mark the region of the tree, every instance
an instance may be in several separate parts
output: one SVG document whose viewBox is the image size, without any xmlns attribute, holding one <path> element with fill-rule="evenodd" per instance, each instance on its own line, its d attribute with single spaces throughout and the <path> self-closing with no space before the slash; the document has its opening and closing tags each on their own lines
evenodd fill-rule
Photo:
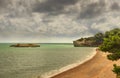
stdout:
<svg viewBox="0 0 120 78">
<path fill-rule="evenodd" d="M 114 66 L 114 69 L 112 71 L 116 74 L 118 75 L 115 77 L 120 78 L 120 66 L 115 65 L 117 64 L 112 65 Z"/>
<path fill-rule="evenodd" d="M 119 28 L 115 28 L 115 29 L 105 32 L 105 38 L 109 38 L 111 36 L 115 36 L 113 35 L 119 34 L 120 37 L 120 29 Z"/>
<path fill-rule="evenodd" d="M 97 33 L 97 35 L 96 33 L 94 37 L 96 41 L 96 42 L 101 43 L 103 42 L 104 34 L 102 33 Z"/>
<path fill-rule="evenodd" d="M 108 31 L 105 33 L 105 37 L 102 45 L 99 46 L 99 49 L 105 52 L 109 52 L 111 54 L 107 55 L 107 57 L 108 59 L 114 61 L 116 61 L 120 59 L 120 29 L 117 28 L 110 31 Z M 120 76 L 120 66 L 118 66 L 114 64 L 114 67 L 113 72 L 116 73 L 117 76 L 115 77 L 120 78 L 119 74 Z"/>
</svg>

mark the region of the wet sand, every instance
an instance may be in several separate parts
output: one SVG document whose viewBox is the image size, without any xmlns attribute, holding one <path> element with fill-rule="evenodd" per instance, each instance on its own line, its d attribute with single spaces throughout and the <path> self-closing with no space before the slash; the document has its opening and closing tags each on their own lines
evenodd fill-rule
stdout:
<svg viewBox="0 0 120 78">
<path fill-rule="evenodd" d="M 116 75 L 112 72 L 113 66 L 113 64 L 118 63 L 116 64 L 120 63 L 120 61 L 116 61 L 118 62 L 114 61 L 114 62 L 107 59 L 106 55 L 108 55 L 100 51 L 97 51 L 97 54 L 90 60 L 74 68 L 59 74 L 52 77 L 50 78 L 116 78 Z"/>
</svg>

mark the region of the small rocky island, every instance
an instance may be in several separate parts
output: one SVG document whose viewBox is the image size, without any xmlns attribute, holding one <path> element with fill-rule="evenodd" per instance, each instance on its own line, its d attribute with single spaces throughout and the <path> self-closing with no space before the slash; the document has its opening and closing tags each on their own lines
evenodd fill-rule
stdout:
<svg viewBox="0 0 120 78">
<path fill-rule="evenodd" d="M 96 47 L 102 44 L 104 36 L 104 34 L 100 33 L 95 34 L 94 36 L 85 38 L 81 38 L 77 40 L 73 41 L 74 48 L 75 47 Z"/>
<path fill-rule="evenodd" d="M 33 43 L 20 43 L 16 44 L 10 45 L 10 47 L 40 47 L 40 45 Z"/>
</svg>

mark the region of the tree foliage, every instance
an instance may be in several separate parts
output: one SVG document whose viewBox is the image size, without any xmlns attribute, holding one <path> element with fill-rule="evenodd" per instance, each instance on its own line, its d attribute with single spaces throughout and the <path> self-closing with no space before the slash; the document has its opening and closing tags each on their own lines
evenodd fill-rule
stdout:
<svg viewBox="0 0 120 78">
<path fill-rule="evenodd" d="M 104 34 L 102 33 L 97 33 L 97 35 L 96 33 L 94 37 L 96 41 L 97 42 L 102 43 L 103 42 Z"/>
<path fill-rule="evenodd" d="M 108 59 L 112 60 L 112 61 L 120 59 L 120 29 L 114 29 L 110 31 L 108 31 L 105 33 L 105 37 L 102 45 L 98 48 L 101 48 L 99 49 L 105 52 L 109 52 L 111 54 L 108 55 Z"/>
<path fill-rule="evenodd" d="M 106 52 L 111 53 L 107 55 L 108 59 L 114 61 L 116 61 L 120 59 L 120 29 L 116 28 L 117 29 L 114 29 L 110 31 L 105 32 L 104 39 L 104 40 L 101 46 L 99 47 L 101 51 L 102 50 L 104 52 Z M 120 78 L 120 66 L 117 66 L 116 64 L 112 65 L 114 66 L 113 70 L 112 70 L 116 75 L 117 78 Z"/>
<path fill-rule="evenodd" d="M 114 69 L 112 70 L 114 73 L 119 75 L 120 73 L 120 66 L 117 66 L 116 64 L 112 65 L 114 66 Z"/>
</svg>

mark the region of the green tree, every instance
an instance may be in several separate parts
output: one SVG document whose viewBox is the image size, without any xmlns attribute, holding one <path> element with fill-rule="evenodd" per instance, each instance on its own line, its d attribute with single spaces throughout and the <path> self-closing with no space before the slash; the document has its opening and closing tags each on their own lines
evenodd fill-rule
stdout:
<svg viewBox="0 0 120 78">
<path fill-rule="evenodd" d="M 115 29 L 105 32 L 105 38 L 109 38 L 111 36 L 115 36 L 113 35 L 119 34 L 120 37 L 120 29 L 119 28 L 115 28 Z"/>
<path fill-rule="evenodd" d="M 105 51 L 103 52 L 108 52 L 111 54 L 107 55 L 107 57 L 108 59 L 114 61 L 118 61 L 116 60 L 120 59 L 120 29 L 117 28 L 110 31 L 108 31 L 105 33 L 105 37 L 102 45 L 99 46 L 100 50 Z M 118 66 L 114 64 L 114 67 L 113 72 L 116 73 L 116 77 L 119 78 L 120 78 L 120 66 Z"/>
<path fill-rule="evenodd" d="M 97 35 L 96 33 L 94 37 L 96 41 L 96 42 L 101 43 L 103 42 L 104 34 L 102 33 L 97 33 Z"/>
<path fill-rule="evenodd" d="M 120 78 L 120 66 L 115 65 L 117 64 L 112 65 L 114 66 L 114 69 L 112 71 L 116 74 L 118 75 L 115 77 Z"/>
</svg>

